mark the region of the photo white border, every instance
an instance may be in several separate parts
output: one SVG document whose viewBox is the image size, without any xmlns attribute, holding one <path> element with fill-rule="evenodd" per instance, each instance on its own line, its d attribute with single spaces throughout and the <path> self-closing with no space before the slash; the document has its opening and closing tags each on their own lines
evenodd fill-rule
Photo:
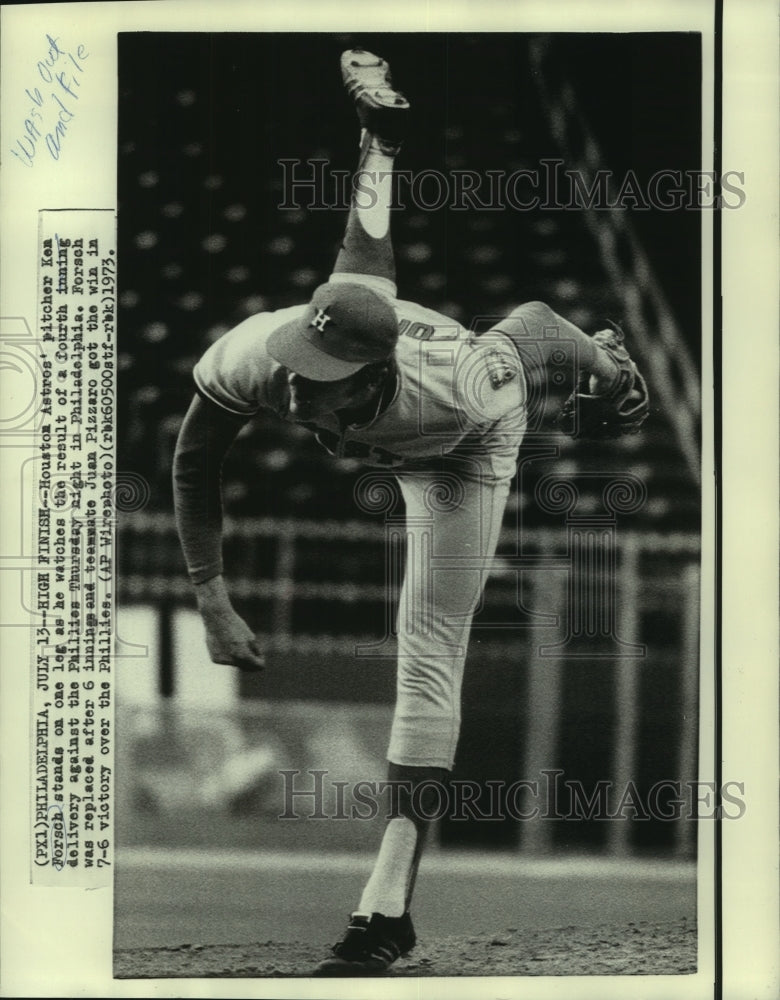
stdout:
<svg viewBox="0 0 780 1000">
<path fill-rule="evenodd" d="M 777 702 L 778 411 L 777 10 L 770 0 L 724 2 L 723 169 L 744 172 L 747 201 L 740 210 L 723 213 L 723 621 L 723 779 L 745 782 L 746 814 L 740 821 L 723 823 L 724 998 L 773 998 L 778 995 Z M 152 2 L 29 4 L 2 8 L 0 72 L 0 315 L 25 316 L 33 326 L 37 311 L 37 210 L 56 207 L 114 207 L 116 202 L 116 34 L 120 31 L 282 31 L 552 31 L 702 30 L 704 39 L 705 96 L 713 52 L 714 0 L 655 0 L 638 6 L 617 0 L 530 0 L 523 4 L 484 2 L 362 4 L 302 2 L 287 6 L 232 0 L 156 0 Z M 7 628 L 2 635 L 0 722 L 2 734 L 1 995 L 38 996 L 205 996 L 345 997 L 345 984 L 302 980 L 112 980 L 112 892 L 29 886 L 28 797 L 29 650 L 24 636 Z M 66 135 L 60 163 L 41 158 L 28 170 L 8 154 L 19 122 L 23 120 L 46 32 L 84 46 L 90 55 L 79 114 Z M 447 980 L 448 997 L 486 995 L 607 999 L 632 995 L 670 999 L 712 996 L 713 966 L 706 959 L 696 977 L 587 977 L 548 979 Z M 711 465 L 713 427 L 705 426 L 705 491 L 702 682 L 705 716 L 715 666 L 714 623 L 706 617 L 716 585 Z M 437 996 L 445 983 L 434 979 L 358 981 L 350 996 Z M 709 954 L 707 919 L 714 915 L 705 843 L 699 869 L 701 956 Z M 713 771 L 712 744 L 703 726 L 701 774 Z M 705 99 L 705 162 L 711 159 L 711 108 Z M 20 484 L 3 476 L 3 498 L 19 496 Z M 0 576 L 0 601 L 13 602 L 18 595 Z M 712 313 L 712 296 L 704 282 L 704 330 Z M 0 523 L 0 556 L 7 551 L 9 525 Z M 705 344 L 704 387 L 713 381 Z M 704 398 L 705 413 L 712 412 L 711 388 Z"/>
</svg>

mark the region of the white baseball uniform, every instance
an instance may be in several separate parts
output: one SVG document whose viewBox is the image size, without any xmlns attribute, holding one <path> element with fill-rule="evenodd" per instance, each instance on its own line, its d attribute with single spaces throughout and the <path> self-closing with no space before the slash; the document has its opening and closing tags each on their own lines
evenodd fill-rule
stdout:
<svg viewBox="0 0 780 1000">
<path fill-rule="evenodd" d="M 520 359 L 509 337 L 495 330 L 476 337 L 450 318 L 410 302 L 393 299 L 400 334 L 395 354 L 398 372 L 394 395 L 373 419 L 360 426 L 343 426 L 333 413 L 305 424 L 332 455 L 357 459 L 377 469 L 392 470 L 406 503 L 407 565 L 398 611 L 398 690 L 388 758 L 398 764 L 452 768 L 460 727 L 460 690 L 471 622 L 494 554 L 525 425 L 526 386 Z M 305 305 L 252 316 L 212 344 L 193 372 L 200 394 L 230 412 L 248 416 L 267 409 L 290 421 L 287 371 L 268 355 L 265 344 L 272 330 L 304 313 Z"/>
</svg>

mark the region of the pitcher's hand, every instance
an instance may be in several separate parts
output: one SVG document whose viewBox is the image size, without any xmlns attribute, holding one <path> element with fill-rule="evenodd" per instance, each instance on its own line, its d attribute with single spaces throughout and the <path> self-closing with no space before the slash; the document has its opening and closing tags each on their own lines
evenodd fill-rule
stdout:
<svg viewBox="0 0 780 1000">
<path fill-rule="evenodd" d="M 199 585 L 196 589 L 199 610 L 205 627 L 207 648 L 212 661 L 217 664 L 232 665 L 244 670 L 259 671 L 265 667 L 265 658 L 261 647 L 254 633 L 232 607 L 222 577 L 216 577 Z"/>
</svg>

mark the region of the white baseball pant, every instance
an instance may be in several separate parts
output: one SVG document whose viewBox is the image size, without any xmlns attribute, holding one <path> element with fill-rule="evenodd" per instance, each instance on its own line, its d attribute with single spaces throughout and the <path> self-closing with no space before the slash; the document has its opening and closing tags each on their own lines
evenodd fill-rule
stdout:
<svg viewBox="0 0 780 1000">
<path fill-rule="evenodd" d="M 478 607 L 498 541 L 510 484 L 509 479 L 469 478 L 452 473 L 412 473 L 397 476 L 406 505 L 406 570 L 397 613 L 398 652 L 397 697 L 387 759 L 397 764 L 452 769 L 460 731 L 462 679 L 473 615 Z"/>
</svg>

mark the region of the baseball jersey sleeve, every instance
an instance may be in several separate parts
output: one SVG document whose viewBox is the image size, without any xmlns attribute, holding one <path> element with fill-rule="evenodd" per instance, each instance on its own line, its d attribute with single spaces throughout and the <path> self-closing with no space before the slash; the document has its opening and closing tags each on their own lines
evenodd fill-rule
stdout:
<svg viewBox="0 0 780 1000">
<path fill-rule="evenodd" d="M 456 403 L 475 425 L 490 424 L 506 416 L 523 411 L 526 399 L 526 387 L 522 363 L 517 352 L 509 338 L 497 331 L 489 331 L 484 335 L 470 340 L 462 349 L 455 380 Z"/>
<path fill-rule="evenodd" d="M 242 416 L 250 416 L 267 407 L 274 408 L 271 394 L 272 376 L 280 367 L 267 353 L 266 342 L 271 332 L 283 323 L 295 318 L 303 312 L 305 307 L 297 307 L 253 315 L 225 334 L 207 350 L 195 367 L 193 375 L 198 390 L 207 399 L 231 413 Z"/>
</svg>

